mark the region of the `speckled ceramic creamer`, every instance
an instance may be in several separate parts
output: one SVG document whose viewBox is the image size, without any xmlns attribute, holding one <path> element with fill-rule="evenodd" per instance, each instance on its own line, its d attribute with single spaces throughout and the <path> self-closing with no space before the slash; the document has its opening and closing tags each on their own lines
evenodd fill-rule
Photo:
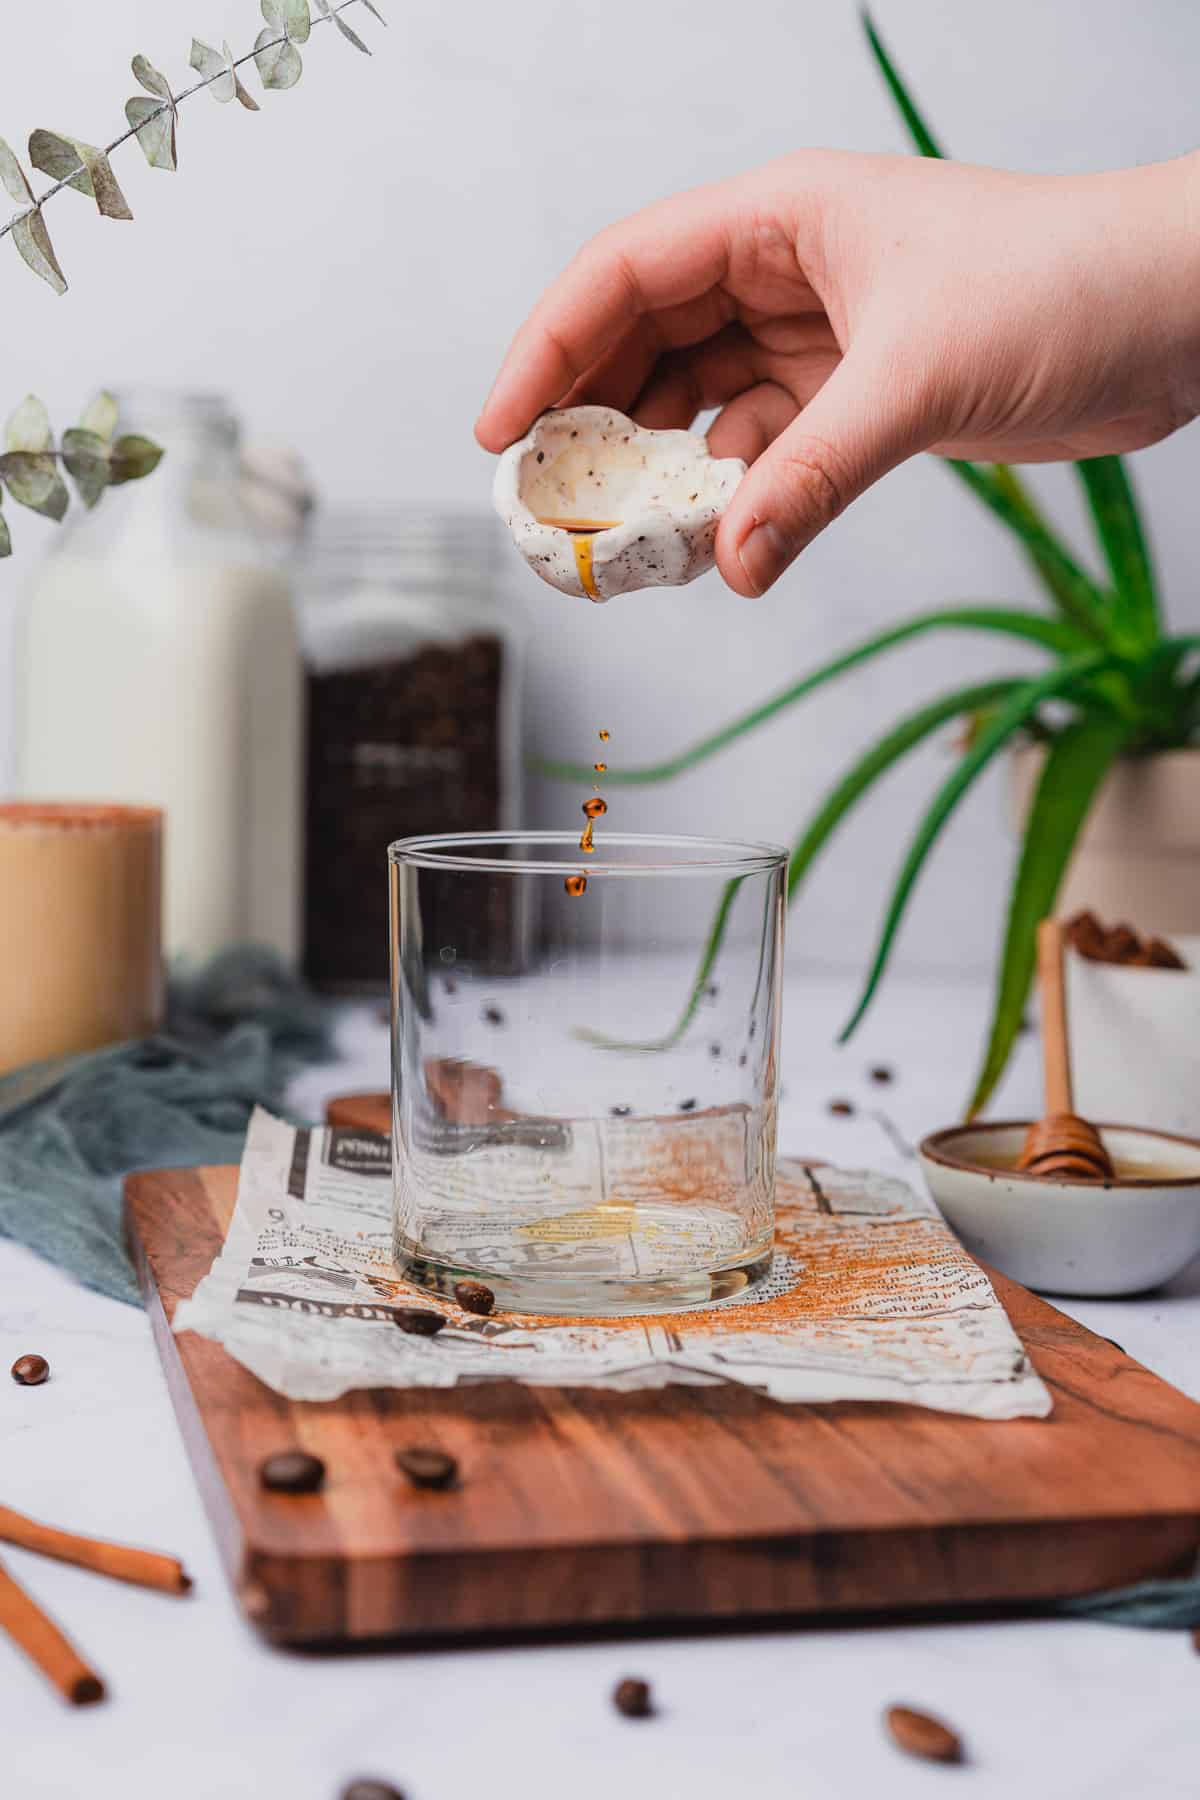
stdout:
<svg viewBox="0 0 1200 1800">
<path fill-rule="evenodd" d="M 703 435 L 680 430 L 658 431 L 643 428 L 617 410 L 598 405 L 544 413 L 526 436 L 501 456 L 494 483 L 494 502 L 517 547 L 536 574 L 563 593 L 599 601 L 648 587 L 684 585 L 713 567 L 719 519 L 747 469 L 742 460 L 713 458 Z"/>
</svg>

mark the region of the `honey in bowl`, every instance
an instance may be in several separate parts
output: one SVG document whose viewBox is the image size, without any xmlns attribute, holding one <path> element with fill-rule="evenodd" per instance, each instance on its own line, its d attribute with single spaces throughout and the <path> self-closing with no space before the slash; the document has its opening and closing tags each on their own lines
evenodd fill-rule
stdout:
<svg viewBox="0 0 1200 1800">
<path fill-rule="evenodd" d="M 1197 1166 L 1185 1167 L 1182 1161 L 1173 1163 L 1167 1159 L 1133 1159 L 1113 1156 L 1114 1175 L 1109 1180 L 1109 1184 L 1133 1181 L 1159 1182 L 1197 1180 Z M 969 1155 L 957 1152 L 955 1160 L 965 1165 L 985 1170 L 1006 1173 L 1019 1172 L 1022 1150 L 1020 1144 L 1014 1148 L 973 1148 Z"/>
</svg>

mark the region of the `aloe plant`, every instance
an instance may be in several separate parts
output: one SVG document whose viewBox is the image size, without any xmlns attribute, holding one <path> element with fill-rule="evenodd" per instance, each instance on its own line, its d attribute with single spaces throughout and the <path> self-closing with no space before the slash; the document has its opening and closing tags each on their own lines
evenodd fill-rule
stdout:
<svg viewBox="0 0 1200 1800">
<path fill-rule="evenodd" d="M 1034 971 L 1036 925 L 1053 907 L 1065 869 L 1095 796 L 1117 759 L 1200 742 L 1200 674 L 1189 659 L 1200 647 L 1200 636 L 1169 636 L 1164 630 L 1154 569 L 1132 484 L 1122 458 L 1108 455 L 1073 464 L 1091 515 L 1103 575 L 1086 569 L 1048 521 L 1015 472 L 1007 466 L 948 460 L 948 467 L 1014 536 L 1045 592 L 1046 611 L 967 606 L 928 611 L 884 631 L 818 668 L 664 763 L 606 773 L 608 784 L 661 782 L 685 772 L 827 683 L 907 640 L 934 631 L 967 630 L 1026 640 L 1047 656 L 1044 673 L 1003 677 L 943 694 L 902 719 L 848 769 L 807 824 L 790 855 L 788 899 L 794 901 L 814 863 L 858 800 L 905 755 L 955 718 L 968 722 L 965 747 L 914 832 L 890 898 L 861 994 L 838 1041 L 849 1039 L 874 998 L 918 879 L 948 819 L 995 756 L 1013 741 L 1034 736 L 1046 747 L 1013 878 L 990 1029 L 968 1111 L 982 1109 L 1004 1070 L 1020 1026 Z M 871 50 L 920 155 L 943 156 L 866 12 L 862 20 Z M 714 920 L 687 1004 L 661 1045 L 676 1041 L 690 1025 L 721 948 L 732 908 L 733 884 Z M 555 761 L 541 764 L 544 773 L 591 781 L 591 769 Z M 1053 723 L 1041 710 L 1056 701 Z"/>
</svg>

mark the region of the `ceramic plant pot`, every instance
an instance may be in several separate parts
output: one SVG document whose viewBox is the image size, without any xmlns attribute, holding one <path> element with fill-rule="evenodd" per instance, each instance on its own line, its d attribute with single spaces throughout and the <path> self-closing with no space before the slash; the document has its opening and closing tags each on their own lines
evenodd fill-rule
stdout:
<svg viewBox="0 0 1200 1800">
<path fill-rule="evenodd" d="M 1142 935 L 1200 934 L 1200 747 L 1120 760 L 1100 790 L 1060 890 L 1056 911 L 1063 918 L 1088 908 L 1106 925 L 1126 921 Z M 1010 811 L 1014 830 L 1021 830 L 1045 753 L 1039 744 L 1019 748 L 1011 758 Z"/>
</svg>

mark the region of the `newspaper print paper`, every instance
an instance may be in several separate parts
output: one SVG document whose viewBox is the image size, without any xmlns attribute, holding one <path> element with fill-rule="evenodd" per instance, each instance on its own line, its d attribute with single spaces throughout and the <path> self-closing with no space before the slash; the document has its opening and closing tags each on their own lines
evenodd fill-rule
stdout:
<svg viewBox="0 0 1200 1800">
<path fill-rule="evenodd" d="M 475 1317 L 398 1279 L 392 1260 L 390 1155 L 387 1140 L 347 1129 L 297 1129 L 259 1111 L 252 1122 L 241 1166 L 236 1209 L 224 1248 L 192 1298 L 179 1306 L 174 1327 L 212 1337 L 268 1385 L 292 1399 L 328 1400 L 362 1387 L 440 1387 L 508 1378 L 531 1385 L 636 1388 L 735 1381 L 784 1402 L 895 1401 L 990 1419 L 1047 1415 L 1052 1406 L 987 1278 L 961 1248 L 932 1206 L 895 1177 L 780 1161 L 776 1255 L 771 1275 L 749 1293 L 698 1311 L 614 1321 L 544 1320 L 524 1315 Z M 442 1309 L 449 1325 L 433 1339 L 411 1336 L 395 1328 L 394 1308 L 415 1301 Z"/>
</svg>

